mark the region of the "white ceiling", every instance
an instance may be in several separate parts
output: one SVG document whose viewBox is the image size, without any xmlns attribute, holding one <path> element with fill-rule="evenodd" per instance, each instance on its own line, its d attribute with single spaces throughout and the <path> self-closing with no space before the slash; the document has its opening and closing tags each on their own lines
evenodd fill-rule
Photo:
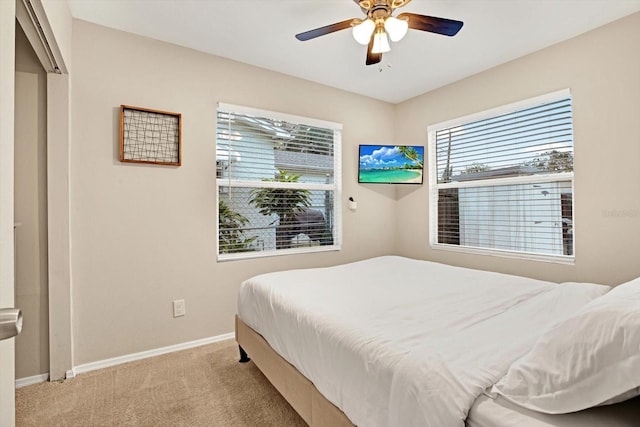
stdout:
<svg viewBox="0 0 640 427">
<path fill-rule="evenodd" d="M 348 29 L 305 42 L 297 41 L 294 34 L 363 15 L 354 0 L 69 0 L 73 17 L 206 52 L 393 103 L 397 103 L 564 40 L 640 10 L 640 0 L 414 0 L 400 11 L 460 20 L 465 23 L 458 35 L 451 37 L 413 30 L 401 41 L 392 45 L 392 51 L 384 55 L 381 64 L 365 67 L 366 47 L 356 43 Z"/>
</svg>

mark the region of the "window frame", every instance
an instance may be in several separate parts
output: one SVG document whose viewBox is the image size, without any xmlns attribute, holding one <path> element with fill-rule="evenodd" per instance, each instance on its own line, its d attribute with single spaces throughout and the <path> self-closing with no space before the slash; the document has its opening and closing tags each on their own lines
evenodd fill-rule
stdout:
<svg viewBox="0 0 640 427">
<path fill-rule="evenodd" d="M 573 172 L 560 172 L 534 175 L 487 179 L 461 182 L 438 183 L 436 149 L 436 135 L 437 131 L 488 119 L 546 103 L 568 98 L 572 98 L 570 89 L 564 89 L 460 117 L 434 124 L 428 126 L 429 186 L 429 244 L 431 249 L 463 253 L 512 258 L 563 264 L 575 264 L 576 249 L 575 190 L 575 162 Z M 438 207 L 439 193 L 440 189 L 455 188 L 491 187 L 505 185 L 544 183 L 570 181 L 572 195 L 573 251 L 572 255 L 556 255 L 510 250 L 450 244 L 438 242 L 439 211 Z M 575 135 L 573 141 L 573 153 L 575 153 Z M 573 105 L 571 122 L 573 126 Z"/>
<path fill-rule="evenodd" d="M 296 254 L 338 251 L 342 249 L 342 206 L 340 202 L 342 198 L 342 124 L 334 122 L 279 112 L 219 102 L 216 108 L 216 131 L 215 148 L 218 148 L 219 141 L 217 137 L 218 129 L 218 113 L 222 111 L 233 114 L 249 115 L 272 120 L 323 128 L 333 130 L 333 183 L 326 184 L 316 183 L 298 183 L 276 182 L 257 180 L 235 180 L 218 176 L 218 166 L 216 160 L 216 176 L 215 180 L 216 208 L 215 220 L 216 224 L 216 254 L 218 262 L 248 259 L 253 259 Z M 333 201 L 334 235 L 333 244 L 324 246 L 311 246 L 269 250 L 228 253 L 220 253 L 220 222 L 218 205 L 221 186 L 239 188 L 292 188 L 312 190 L 333 191 Z"/>
</svg>

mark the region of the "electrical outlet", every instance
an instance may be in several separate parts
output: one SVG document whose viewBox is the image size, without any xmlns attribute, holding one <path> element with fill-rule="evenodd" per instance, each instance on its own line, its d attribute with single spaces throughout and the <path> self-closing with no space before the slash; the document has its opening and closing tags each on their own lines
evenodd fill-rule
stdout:
<svg viewBox="0 0 640 427">
<path fill-rule="evenodd" d="M 173 316 L 176 317 L 184 316 L 186 313 L 186 309 L 185 300 L 181 299 L 182 300 L 174 300 L 173 303 Z"/>
</svg>

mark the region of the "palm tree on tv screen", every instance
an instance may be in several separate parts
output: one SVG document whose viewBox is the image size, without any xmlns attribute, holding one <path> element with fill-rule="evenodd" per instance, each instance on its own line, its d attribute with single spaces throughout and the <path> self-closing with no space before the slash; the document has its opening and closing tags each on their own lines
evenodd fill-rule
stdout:
<svg viewBox="0 0 640 427">
<path fill-rule="evenodd" d="M 409 146 L 398 146 L 400 153 L 407 159 L 413 162 L 421 169 L 423 168 L 423 160 L 421 155 L 413 148 Z"/>
</svg>

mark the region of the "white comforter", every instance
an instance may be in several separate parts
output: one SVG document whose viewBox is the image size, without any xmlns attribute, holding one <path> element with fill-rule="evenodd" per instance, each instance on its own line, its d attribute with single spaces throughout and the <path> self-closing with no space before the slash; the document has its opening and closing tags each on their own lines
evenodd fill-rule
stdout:
<svg viewBox="0 0 640 427">
<path fill-rule="evenodd" d="M 238 313 L 240 318 L 265 338 L 273 348 L 310 380 L 327 399 L 343 410 L 353 423 L 360 426 L 431 426 L 436 427 L 463 426 L 467 414 L 477 396 L 503 376 L 510 364 L 528 350 L 543 330 L 609 289 L 602 285 L 566 283 L 561 285 L 525 278 L 390 256 L 376 258 L 335 267 L 285 271 L 257 276 L 244 282 L 239 292 Z"/>
</svg>

